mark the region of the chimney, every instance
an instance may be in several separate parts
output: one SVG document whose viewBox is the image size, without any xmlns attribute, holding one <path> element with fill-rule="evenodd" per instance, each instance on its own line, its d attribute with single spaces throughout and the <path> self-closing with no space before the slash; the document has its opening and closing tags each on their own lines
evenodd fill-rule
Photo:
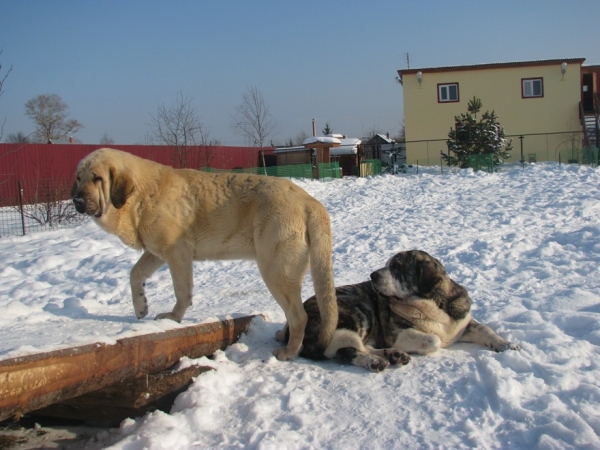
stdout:
<svg viewBox="0 0 600 450">
<path fill-rule="evenodd" d="M 69 140 L 70 144 L 73 144 L 74 143 L 74 139 L 73 136 L 70 136 Z"/>
<path fill-rule="evenodd" d="M 316 121 L 313 117 L 312 122 L 312 129 L 313 137 L 316 137 Z"/>
</svg>

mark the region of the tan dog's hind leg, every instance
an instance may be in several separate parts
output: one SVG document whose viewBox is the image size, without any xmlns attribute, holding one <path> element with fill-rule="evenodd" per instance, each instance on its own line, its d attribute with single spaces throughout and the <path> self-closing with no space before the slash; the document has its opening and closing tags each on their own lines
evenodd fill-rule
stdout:
<svg viewBox="0 0 600 450">
<path fill-rule="evenodd" d="M 274 260 L 257 258 L 257 263 L 263 279 L 269 290 L 277 302 L 282 308 L 285 314 L 289 331 L 289 339 L 286 347 L 280 347 L 273 352 L 276 358 L 283 361 L 296 359 L 300 352 L 308 317 L 304 309 L 301 296 L 302 282 L 308 267 L 308 259 L 306 255 L 296 255 L 294 267 L 290 267 L 290 260 L 294 261 L 287 252 L 288 249 L 284 249 L 278 255 L 289 255 Z"/>
<path fill-rule="evenodd" d="M 130 275 L 130 282 L 132 294 L 132 299 L 135 313 L 137 318 L 141 319 L 147 316 L 148 312 L 148 304 L 145 292 L 145 281 L 163 265 L 165 261 L 148 251 L 145 251 L 132 269 Z"/>
<path fill-rule="evenodd" d="M 466 342 L 475 343 L 491 349 L 497 352 L 501 352 L 509 349 L 516 350 L 520 350 L 520 346 L 507 341 L 494 332 L 491 328 L 474 320 L 471 320 L 466 328 L 464 333 L 459 340 L 461 342 Z"/>
</svg>

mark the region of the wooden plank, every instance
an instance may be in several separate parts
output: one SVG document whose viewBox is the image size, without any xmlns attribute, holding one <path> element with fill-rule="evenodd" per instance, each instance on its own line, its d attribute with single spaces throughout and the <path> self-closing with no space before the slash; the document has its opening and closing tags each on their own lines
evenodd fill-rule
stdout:
<svg viewBox="0 0 600 450">
<path fill-rule="evenodd" d="M 116 426 L 124 419 L 129 417 L 134 418 L 159 409 L 165 412 L 169 412 L 177 395 L 187 389 L 192 382 L 192 378 L 212 369 L 204 366 L 193 366 L 177 371 L 168 370 L 155 374 L 151 374 L 134 379 L 122 382 L 58 403 L 33 411 L 33 415 L 67 419 L 107 423 Z"/>
<path fill-rule="evenodd" d="M 18 417 L 25 413 L 124 381 L 169 369 L 184 356 L 195 358 L 210 355 L 219 349 L 224 349 L 239 338 L 241 334 L 247 330 L 253 316 L 243 317 L 117 340 L 116 344 L 108 345 L 99 343 L 10 359 L 0 361 L 0 421 L 13 417 Z"/>
</svg>

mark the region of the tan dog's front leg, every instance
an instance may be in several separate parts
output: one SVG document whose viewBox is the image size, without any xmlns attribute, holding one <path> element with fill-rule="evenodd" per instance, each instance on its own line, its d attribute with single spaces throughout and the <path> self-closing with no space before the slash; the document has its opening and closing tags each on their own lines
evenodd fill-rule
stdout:
<svg viewBox="0 0 600 450">
<path fill-rule="evenodd" d="M 173 283 L 176 300 L 176 304 L 171 312 L 158 314 L 155 319 L 169 319 L 180 323 L 187 310 L 192 303 L 193 279 L 193 261 L 191 256 L 182 252 L 167 261 L 170 271 Z"/>
<path fill-rule="evenodd" d="M 152 253 L 146 250 L 131 270 L 130 277 L 130 282 L 132 294 L 132 299 L 135 313 L 137 318 L 141 319 L 147 316 L 148 312 L 148 304 L 145 292 L 145 281 L 163 265 L 164 261 Z"/>
</svg>

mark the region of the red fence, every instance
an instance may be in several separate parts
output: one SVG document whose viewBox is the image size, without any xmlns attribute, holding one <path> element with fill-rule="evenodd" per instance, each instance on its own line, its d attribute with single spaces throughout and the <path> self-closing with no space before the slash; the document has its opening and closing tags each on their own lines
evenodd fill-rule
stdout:
<svg viewBox="0 0 600 450">
<path fill-rule="evenodd" d="M 73 179 L 77 164 L 86 155 L 103 146 L 99 145 L 55 144 L 0 144 L 0 207 L 19 205 L 19 183 L 28 184 L 34 180 L 56 180 L 57 185 Z M 127 145 L 111 145 L 111 147 L 121 150 L 167 165 L 192 168 L 209 167 L 220 169 L 247 168 L 262 166 L 262 159 L 259 148 L 244 147 L 201 146 L 188 149 L 178 154 L 175 150 L 167 146 Z M 264 151 L 267 159 L 272 155 L 273 149 L 269 148 Z"/>
</svg>

